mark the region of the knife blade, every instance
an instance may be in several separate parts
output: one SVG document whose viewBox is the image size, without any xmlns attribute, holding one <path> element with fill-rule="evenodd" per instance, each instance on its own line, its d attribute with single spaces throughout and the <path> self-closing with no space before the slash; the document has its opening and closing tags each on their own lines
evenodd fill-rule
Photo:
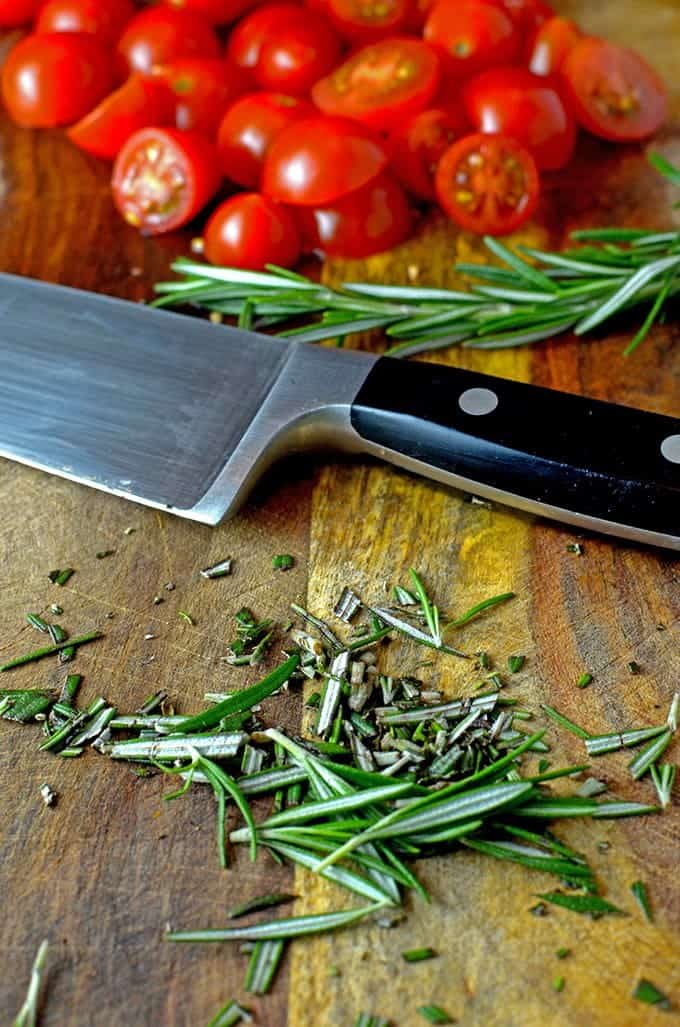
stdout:
<svg viewBox="0 0 680 1027">
<path fill-rule="evenodd" d="M 104 296 L 9 275 L 0 275 L 0 455 L 141 503 L 213 525 L 236 511 L 261 472 L 283 453 L 310 447 L 328 447 L 372 455 L 454 487 L 565 523 L 671 549 L 680 550 L 680 419 L 448 367 L 382 358 L 361 352 L 330 349 L 244 331 Z"/>
</svg>

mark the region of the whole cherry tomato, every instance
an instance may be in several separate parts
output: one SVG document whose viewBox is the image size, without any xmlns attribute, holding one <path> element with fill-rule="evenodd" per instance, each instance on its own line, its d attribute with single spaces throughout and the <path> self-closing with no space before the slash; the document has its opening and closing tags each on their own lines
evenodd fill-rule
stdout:
<svg viewBox="0 0 680 1027">
<path fill-rule="evenodd" d="M 438 162 L 443 153 L 462 132 L 466 119 L 459 114 L 442 108 L 433 108 L 421 112 L 408 119 L 394 131 L 389 140 L 389 147 L 392 159 L 391 166 L 400 180 L 414 195 L 427 200 L 436 200 L 434 178 Z"/>
<path fill-rule="evenodd" d="M 303 24 L 310 13 L 308 9 L 289 2 L 264 4 L 243 18 L 230 33 L 227 45 L 227 57 L 234 64 L 243 69 L 254 72 L 259 60 L 262 47 L 271 40 L 276 39 L 279 32 L 296 25 Z"/>
<path fill-rule="evenodd" d="M 500 67 L 486 71 L 465 85 L 464 96 L 466 109 L 471 122 L 479 131 L 487 133 L 501 133 L 517 140 L 530 151 L 540 169 L 557 169 L 564 166 L 572 156 L 576 135 L 574 118 L 565 106 L 557 89 L 551 80 L 535 75 L 521 67 Z"/>
<path fill-rule="evenodd" d="M 298 216 L 306 246 L 325 255 L 349 258 L 362 258 L 394 247 L 407 239 L 412 229 L 412 217 L 403 188 L 387 173 L 383 172 L 359 189 L 320 207 L 299 209 Z"/>
<path fill-rule="evenodd" d="M 153 127 L 142 129 L 130 137 L 118 155 L 113 169 L 112 186 L 115 204 L 126 221 L 146 235 L 155 235 L 174 230 L 191 220 L 215 194 L 221 182 L 218 157 L 215 146 L 200 133 Z"/>
<path fill-rule="evenodd" d="M 339 60 L 341 49 L 337 36 L 322 16 L 307 10 L 304 22 L 280 27 L 272 38 L 263 43 L 254 72 L 257 83 L 264 90 L 278 90 L 291 94 L 304 95 L 318 79 L 330 72 Z"/>
<path fill-rule="evenodd" d="M 76 33 L 53 33 L 26 36 L 11 49 L 2 70 L 2 93 L 7 110 L 14 121 L 25 126 L 44 127 L 72 124 L 95 106 L 110 90 L 114 82 L 114 63 L 112 55 L 95 35 Z"/>
<path fill-rule="evenodd" d="M 280 94 L 263 92 L 246 95 L 235 102 L 226 113 L 219 128 L 218 143 L 223 171 L 227 178 L 247 188 L 259 187 L 265 157 L 273 141 L 283 129 L 294 122 L 314 116 L 316 112 L 309 102 L 300 98 Z"/>
<path fill-rule="evenodd" d="M 181 57 L 218 57 L 220 48 L 216 34 L 210 24 L 199 15 L 182 10 L 176 10 L 163 6 L 154 6 L 142 10 L 130 20 L 118 43 L 118 50 L 132 71 L 150 73 L 155 66 L 166 64 Z"/>
<path fill-rule="evenodd" d="M 554 10 L 545 0 L 493 0 L 501 5 L 508 13 L 524 35 L 531 37 L 542 24 L 556 14 Z"/>
<path fill-rule="evenodd" d="M 529 58 L 529 68 L 535 75 L 550 75 L 559 72 L 568 54 L 582 37 L 582 34 L 574 22 L 562 17 L 553 17 L 544 23 L 539 29 L 534 38 Z"/>
<path fill-rule="evenodd" d="M 213 24 L 217 25 L 231 23 L 257 4 L 258 0 L 162 0 L 166 5 L 173 8 L 199 14 Z"/>
<path fill-rule="evenodd" d="M 298 205 L 321 206 L 359 188 L 377 175 L 386 165 L 388 158 L 386 151 L 379 138 L 362 125 L 345 118 L 319 116 L 290 124 L 274 139 L 265 158 L 262 180 L 262 191 L 278 201 Z"/>
<path fill-rule="evenodd" d="M 594 134 L 613 141 L 636 141 L 653 134 L 665 122 L 668 105 L 667 90 L 662 80 L 643 58 L 633 51 L 594 37 L 585 37 L 574 46 L 566 57 L 562 69 L 575 115 L 583 127 Z"/>
<path fill-rule="evenodd" d="M 435 182 L 438 200 L 445 211 L 460 227 L 479 234 L 502 235 L 515 230 L 531 216 L 537 204 L 539 193 L 539 177 L 535 163 L 528 151 L 512 138 L 499 135 L 474 134 L 458 140 L 444 153 L 438 165 Z"/>
<path fill-rule="evenodd" d="M 112 160 L 131 136 L 140 129 L 152 126 L 172 126 L 175 120 L 175 100 L 165 82 L 160 78 L 144 76 L 135 72 L 119 89 L 110 94 L 82 119 L 68 129 L 67 136 L 80 148 L 100 158 Z"/>
<path fill-rule="evenodd" d="M 240 193 L 219 206 L 209 219 L 204 234 L 204 252 L 207 259 L 214 264 L 257 270 L 264 269 L 268 263 L 288 268 L 293 266 L 300 257 L 301 247 L 299 233 L 292 215 L 286 208 L 267 197 L 257 193 Z"/>
<path fill-rule="evenodd" d="M 29 23 L 37 13 L 43 0 L 0 0 L 0 28 L 17 28 Z"/>
<path fill-rule="evenodd" d="M 387 130 L 396 125 L 404 118 L 427 107 L 437 91 L 440 79 L 439 61 L 434 49 L 417 39 L 394 37 L 359 49 L 329 75 L 316 83 L 312 90 L 312 98 L 320 109 L 328 114 L 351 117 L 380 129 Z"/>
<path fill-rule="evenodd" d="M 175 123 L 177 128 L 184 130 L 195 129 L 213 137 L 216 133 L 225 112 L 243 91 L 243 78 L 237 69 L 222 60 L 211 58 L 180 58 L 157 69 L 156 74 L 164 80 L 175 99 Z"/>
<path fill-rule="evenodd" d="M 135 12 L 132 0 L 49 0 L 41 9 L 36 25 L 36 33 L 59 32 L 83 32 L 96 34 L 105 42 L 112 45 L 116 43 L 127 23 Z"/>
<path fill-rule="evenodd" d="M 506 11 L 489 0 L 439 0 L 432 9 L 425 24 L 424 39 L 436 46 L 445 59 L 444 67 L 446 75 L 455 78 L 469 77 L 497 64 L 512 63 L 519 54 L 521 39 L 518 28 Z"/>
<path fill-rule="evenodd" d="M 411 19 L 411 0 L 336 0 L 327 0 L 326 13 L 340 34 L 347 40 L 366 43 L 378 41 L 388 35 L 393 35 L 407 29 Z"/>
</svg>

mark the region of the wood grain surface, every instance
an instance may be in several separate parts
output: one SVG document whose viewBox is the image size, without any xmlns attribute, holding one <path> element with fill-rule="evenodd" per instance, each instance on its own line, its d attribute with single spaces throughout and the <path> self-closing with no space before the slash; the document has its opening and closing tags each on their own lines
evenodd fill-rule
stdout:
<svg viewBox="0 0 680 1027">
<path fill-rule="evenodd" d="M 0 464 L 0 653 L 10 656 L 34 646 L 36 637 L 23 615 L 61 603 L 63 624 L 73 633 L 99 626 L 106 639 L 80 652 L 72 668 L 85 675 L 84 699 L 101 693 L 127 711 L 158 687 L 166 688 L 182 710 L 198 709 L 203 692 L 250 683 L 254 676 L 219 662 L 231 635 L 230 617 L 242 604 L 282 620 L 295 597 L 325 616 L 347 582 L 376 597 L 415 564 L 425 575 L 441 605 L 454 612 L 491 593 L 512 588 L 518 599 L 461 631 L 463 647 L 488 649 L 500 664 L 511 652 L 526 652 L 527 663 L 510 688 L 531 709 L 546 700 L 597 732 L 658 719 L 680 681 L 678 561 L 668 555 L 587 537 L 580 557 L 565 549 L 574 533 L 497 509 L 476 507 L 448 490 L 370 463 L 296 462 L 272 474 L 238 518 L 215 529 L 193 525 L 9 463 Z M 215 857 L 213 800 L 201 791 L 173 805 L 160 801 L 166 785 L 90 754 L 72 762 L 37 753 L 37 729 L 2 723 L 0 735 L 0 889 L 5 914 L 0 925 L 0 1014 L 6 1023 L 21 1003 L 35 949 L 45 935 L 51 943 L 45 1027 L 202 1027 L 228 997 L 240 995 L 245 959 L 229 946 L 171 946 L 162 941 L 164 926 L 219 925 L 232 902 L 275 888 L 296 888 L 301 911 L 337 907 L 343 895 L 265 860 L 253 866 L 238 854 L 231 871 L 219 871 Z M 631 915 L 592 922 L 559 909 L 538 920 L 527 912 L 547 879 L 519 868 L 464 854 L 425 863 L 418 870 L 433 895 L 433 905 L 409 904 L 407 923 L 391 930 L 360 928 L 327 940 L 296 944 L 272 995 L 249 1003 L 263 1027 L 351 1027 L 362 1009 L 392 1017 L 396 1027 L 416 1027 L 418 1004 L 437 1002 L 468 1027 L 630 1027 L 676 1020 L 633 1001 L 629 994 L 639 974 L 651 978 L 680 1005 L 680 886 L 677 870 L 680 818 L 676 808 L 660 817 L 612 824 L 570 824 L 559 833 L 589 855 L 610 899 Z M 146 242 L 117 220 L 109 201 L 107 168 L 71 148 L 59 133 L 24 132 L 0 121 L 0 269 L 142 300 L 178 252 L 187 252 L 188 236 Z M 524 350 L 473 355 L 455 350 L 436 359 L 677 415 L 680 410 L 680 332 L 671 320 L 628 360 L 621 357 L 626 331 L 588 342 L 566 339 Z M 595 223 L 664 226 L 677 223 L 673 192 L 647 167 L 642 151 L 583 140 L 575 165 L 550 181 L 539 217 L 522 238 L 557 246 L 572 227 Z M 629 0 L 606 4 L 564 0 L 555 5 L 594 31 L 639 48 L 674 86 L 680 36 L 680 2 Z M 330 280 L 359 275 L 397 281 L 414 266 L 422 283 L 450 282 L 453 259 L 482 256 L 477 242 L 433 217 L 408 246 L 360 265 L 336 264 L 323 271 Z M 613 756 L 595 767 L 620 797 L 649 799 L 650 784 L 631 785 L 625 759 Z M 440 659 L 427 672 L 451 695 L 471 684 L 462 662 Z M 59 684 L 64 671 L 46 662 L 13 672 L 18 687 Z M 680 163 L 679 95 L 674 96 L 674 117 L 655 146 Z M 579 762 L 579 740 L 551 729 L 552 759 Z M 628 890 L 639 877 L 648 883 L 655 923 L 645 924 Z M 228 554 L 236 560 L 232 578 L 203 581 L 198 569 Z M 289 728 L 300 724 L 300 700 L 291 695 L 268 707 Z M 406 967 L 399 952 L 421 944 L 432 944 L 441 955 L 432 962 Z M 63 590 L 48 583 L 47 571 L 67 563 L 78 570 Z M 270 569 L 273 552 L 293 552 L 297 567 L 284 575 Z M 38 791 L 45 780 L 60 794 L 55 809 L 44 808 Z M 417 659 L 410 648 L 391 646 L 386 657 L 396 665 Z M 574 683 L 584 669 L 595 675 L 590 689 L 578 691 Z M 563 944 L 574 956 L 559 965 L 553 954 Z M 550 986 L 558 972 L 567 979 L 561 995 Z M 193 628 L 178 617 L 180 608 L 193 615 Z M 635 659 L 642 673 L 631 677 L 626 664 Z M 95 552 L 112 548 L 115 555 L 98 561 Z"/>
</svg>

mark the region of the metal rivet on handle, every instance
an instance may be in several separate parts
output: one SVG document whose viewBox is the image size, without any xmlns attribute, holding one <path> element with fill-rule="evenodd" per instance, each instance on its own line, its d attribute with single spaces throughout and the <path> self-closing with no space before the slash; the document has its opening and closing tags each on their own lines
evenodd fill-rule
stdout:
<svg viewBox="0 0 680 1027">
<path fill-rule="evenodd" d="M 472 415 L 479 416 L 488 414 L 494 411 L 498 405 L 499 401 L 498 396 L 492 390 L 485 388 L 470 388 L 462 393 L 458 401 L 460 409 L 465 413 Z"/>
<path fill-rule="evenodd" d="M 666 437 L 661 444 L 661 453 L 665 459 L 672 463 L 680 464 L 680 433 Z"/>
</svg>

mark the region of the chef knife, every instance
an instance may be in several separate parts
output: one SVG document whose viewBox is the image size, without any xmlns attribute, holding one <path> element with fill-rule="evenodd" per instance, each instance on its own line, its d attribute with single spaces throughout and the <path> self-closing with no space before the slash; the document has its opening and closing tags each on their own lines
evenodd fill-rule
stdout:
<svg viewBox="0 0 680 1027">
<path fill-rule="evenodd" d="M 680 551 L 680 420 L 464 370 L 315 346 L 248 332 L 103 296 L 9 275 L 0 275 L 0 455 L 153 507 L 213 525 L 236 510 L 263 469 L 285 452 L 313 446 L 369 454 L 465 491 L 573 525 Z"/>
</svg>

